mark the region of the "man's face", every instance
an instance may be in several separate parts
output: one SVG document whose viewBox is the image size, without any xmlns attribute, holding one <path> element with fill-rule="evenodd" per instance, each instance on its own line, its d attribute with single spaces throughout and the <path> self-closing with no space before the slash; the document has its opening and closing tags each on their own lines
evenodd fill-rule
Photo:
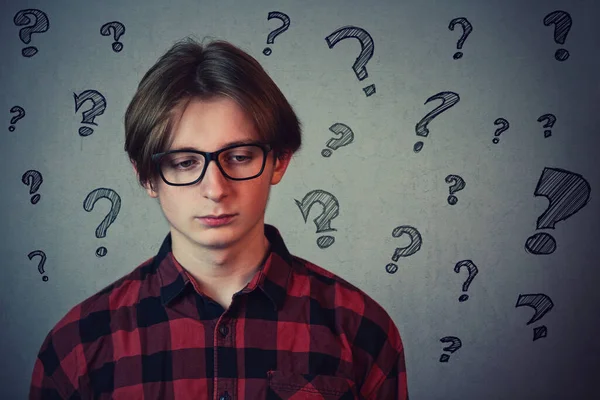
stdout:
<svg viewBox="0 0 600 400">
<path fill-rule="evenodd" d="M 173 240 L 190 249 L 199 246 L 206 249 L 226 248 L 244 240 L 263 236 L 264 214 L 269 197 L 270 185 L 275 185 L 281 180 L 289 162 L 289 158 L 277 161 L 273 164 L 273 151 L 269 151 L 263 173 L 257 178 L 239 181 L 231 180 L 224 176 L 214 161 L 210 162 L 202 180 L 192 185 L 184 186 L 172 186 L 165 183 L 160 177 L 155 185 L 156 191 L 146 186 L 147 193 L 154 198 L 158 198 L 165 216 L 168 221 Z M 179 119 L 175 118 L 173 129 L 174 139 L 170 151 L 186 147 L 208 152 L 216 151 L 234 142 L 243 141 L 258 141 L 258 135 L 251 120 L 234 100 L 224 97 L 207 101 L 195 99 L 189 102 Z M 228 223 L 218 226 L 210 226 L 198 217 L 222 214 L 234 214 Z"/>
</svg>

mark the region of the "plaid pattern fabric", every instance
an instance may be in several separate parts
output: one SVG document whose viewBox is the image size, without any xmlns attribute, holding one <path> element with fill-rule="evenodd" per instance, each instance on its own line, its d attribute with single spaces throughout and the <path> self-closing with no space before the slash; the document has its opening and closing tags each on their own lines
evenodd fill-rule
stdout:
<svg viewBox="0 0 600 400">
<path fill-rule="evenodd" d="M 276 228 L 265 224 L 265 234 L 271 245 L 270 252 L 259 270 L 245 288 L 234 295 L 228 310 L 198 291 L 192 279 L 172 255 L 170 233 L 165 239 L 156 257 L 147 260 L 131 272 L 71 309 L 48 334 L 43 342 L 33 369 L 29 399 L 212 399 L 216 400 L 297 399 L 408 399 L 404 354 L 399 332 L 388 314 L 369 296 L 341 278 L 305 260 L 290 254 Z"/>
</svg>

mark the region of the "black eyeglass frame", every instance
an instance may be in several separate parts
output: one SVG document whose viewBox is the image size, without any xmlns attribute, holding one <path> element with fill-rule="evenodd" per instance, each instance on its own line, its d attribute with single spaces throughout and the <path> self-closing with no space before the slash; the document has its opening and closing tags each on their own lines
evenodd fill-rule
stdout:
<svg viewBox="0 0 600 400">
<path fill-rule="evenodd" d="M 251 143 L 236 144 L 228 146 L 213 152 L 205 152 L 197 150 L 173 150 L 165 152 L 156 153 L 151 156 L 151 160 L 155 163 L 158 172 L 165 183 L 172 186 L 185 186 L 192 185 L 200 181 L 204 176 L 210 162 L 214 161 L 221 172 L 229 180 L 240 181 L 254 179 L 260 176 L 263 172 L 265 167 L 269 152 L 273 149 L 271 145 L 258 142 L 249 142 Z M 219 162 L 218 158 L 221 153 L 228 150 L 239 147 L 244 147 L 246 146 L 255 146 L 261 148 L 263 151 L 263 162 L 260 170 L 256 175 L 245 178 L 233 178 L 226 173 Z M 175 153 L 193 153 L 203 155 L 206 161 L 199 177 L 193 182 L 182 184 L 171 183 L 166 180 L 160 167 L 160 160 L 166 155 Z"/>
</svg>

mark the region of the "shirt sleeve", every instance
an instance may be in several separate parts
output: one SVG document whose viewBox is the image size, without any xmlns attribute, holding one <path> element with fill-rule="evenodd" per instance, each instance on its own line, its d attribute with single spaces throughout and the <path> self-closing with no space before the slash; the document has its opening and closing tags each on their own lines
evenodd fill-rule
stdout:
<svg viewBox="0 0 600 400">
<path fill-rule="evenodd" d="M 397 361 L 390 372 L 387 375 L 368 397 L 368 400 L 409 400 L 407 384 L 407 378 L 405 366 L 404 356 L 403 352 L 400 353 Z"/>
</svg>

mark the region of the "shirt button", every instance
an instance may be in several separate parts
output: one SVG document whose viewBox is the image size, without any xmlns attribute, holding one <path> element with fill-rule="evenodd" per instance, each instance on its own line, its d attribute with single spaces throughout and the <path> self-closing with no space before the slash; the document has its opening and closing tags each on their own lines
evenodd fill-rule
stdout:
<svg viewBox="0 0 600 400">
<path fill-rule="evenodd" d="M 227 391 L 222 395 L 221 395 L 219 400 L 230 400 L 231 398 L 228 393 Z"/>
<path fill-rule="evenodd" d="M 224 337 L 226 337 L 229 331 L 228 327 L 224 325 L 221 325 L 219 328 L 219 330 L 220 334 Z"/>
</svg>

